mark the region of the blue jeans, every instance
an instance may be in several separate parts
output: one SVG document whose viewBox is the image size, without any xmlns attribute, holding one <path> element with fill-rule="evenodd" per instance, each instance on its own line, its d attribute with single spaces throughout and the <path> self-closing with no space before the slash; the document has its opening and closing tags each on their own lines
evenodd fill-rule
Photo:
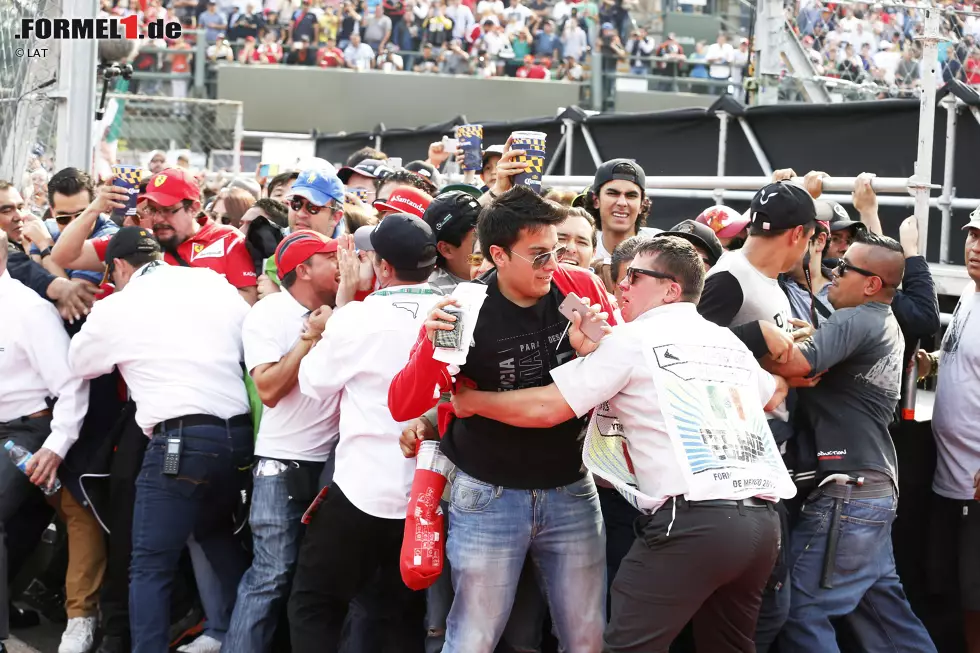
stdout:
<svg viewBox="0 0 980 653">
<path fill-rule="evenodd" d="M 154 436 L 148 445 L 137 483 L 137 493 L 134 514 L 130 593 L 130 621 L 134 653 L 166 653 L 168 649 L 170 594 L 180 554 L 192 534 L 197 540 L 214 569 L 227 605 L 234 605 L 237 584 L 248 565 L 247 553 L 234 537 L 232 516 L 241 484 L 241 474 L 251 466 L 253 439 L 252 428 L 202 425 L 182 429 L 183 445 L 177 476 L 163 475 L 163 467 L 167 436 L 178 433 L 177 429 Z"/>
<path fill-rule="evenodd" d="M 601 649 L 605 617 L 605 535 L 596 488 L 591 476 L 564 487 L 540 490 L 519 490 L 490 485 L 460 471 L 454 481 L 451 494 L 447 556 L 451 565 L 455 598 L 447 622 L 446 642 L 442 653 L 491 653 L 503 633 L 513 606 L 522 569 L 529 553 L 537 572 L 541 590 L 548 602 L 558 639 L 567 653 L 592 653 Z"/>
<path fill-rule="evenodd" d="M 818 490 L 804 503 L 790 541 L 791 586 L 790 613 L 779 639 L 779 650 L 833 652 L 839 650 L 832 620 L 846 618 L 860 644 L 860 650 L 871 653 L 904 651 L 919 653 L 935 652 L 936 648 L 922 624 L 911 609 L 896 572 L 891 539 L 891 527 L 896 515 L 897 497 L 839 499 L 843 504 L 840 522 L 840 534 L 830 589 L 821 587 L 828 531 L 835 500 Z"/>
<path fill-rule="evenodd" d="M 219 578 L 201 546 L 193 536 L 187 542 L 198 592 L 206 619 L 204 627 L 204 634 L 222 643 L 228 630 L 235 602 L 228 602 Z"/>
<path fill-rule="evenodd" d="M 225 640 L 225 648 L 230 651 L 262 653 L 271 649 L 281 610 L 288 599 L 291 580 L 295 569 L 302 529 L 301 519 L 307 506 L 296 501 L 291 501 L 287 489 L 285 472 L 274 476 L 254 476 L 252 500 L 249 519 L 253 540 L 253 563 L 241 579 L 230 629 Z"/>
</svg>

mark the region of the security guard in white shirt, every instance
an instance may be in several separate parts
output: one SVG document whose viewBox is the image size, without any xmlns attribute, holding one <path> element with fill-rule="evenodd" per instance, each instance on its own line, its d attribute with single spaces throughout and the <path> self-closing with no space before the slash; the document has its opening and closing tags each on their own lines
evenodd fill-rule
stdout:
<svg viewBox="0 0 980 653">
<path fill-rule="evenodd" d="M 53 487 L 59 465 L 78 437 L 81 425 L 88 408 L 89 384 L 73 376 L 68 365 L 69 337 L 55 307 L 7 273 L 7 235 L 0 230 L 0 309 L 5 317 L 0 320 L 0 455 L 0 590 L 0 641 L 8 638 L 7 560 L 5 526 L 33 491 L 31 483 L 43 488 Z M 9 440 L 35 454 L 27 466 L 28 477 L 15 466 L 2 448 Z"/>
<path fill-rule="evenodd" d="M 417 217 L 401 213 L 390 214 L 377 227 L 361 227 L 354 236 L 356 248 L 369 252 L 380 288 L 361 302 L 351 302 L 331 315 L 320 343 L 300 363 L 299 382 L 303 394 L 321 401 L 340 393 L 340 437 L 336 452 L 336 469 L 326 499 L 314 516 L 303 539 L 289 606 L 291 644 L 295 653 L 336 653 L 350 601 L 377 578 L 382 583 L 384 604 L 377 609 L 390 618 L 385 633 L 389 651 L 415 652 L 423 649 L 424 593 L 414 593 L 401 582 L 399 557 L 414 470 L 413 462 L 402 456 L 398 442 L 406 423 L 395 422 L 387 408 L 388 385 L 405 364 L 426 316 L 441 294 L 426 283 L 436 263 L 436 247 L 430 227 Z"/>
<path fill-rule="evenodd" d="M 72 339 L 68 357 L 74 374 L 89 379 L 119 368 L 136 405 L 136 421 L 150 439 L 138 480 L 134 514 L 130 593 L 130 622 L 134 653 L 165 653 L 168 649 L 170 589 L 181 551 L 193 534 L 215 571 L 228 606 L 232 605 L 240 577 L 249 563 L 244 550 L 234 538 L 232 517 L 244 476 L 250 471 L 253 448 L 253 432 L 242 369 L 242 325 L 249 306 L 232 286 L 212 270 L 165 265 L 160 245 L 145 228 L 125 227 L 112 237 L 106 253 L 107 271 L 118 291 L 97 303 L 81 331 Z"/>
<path fill-rule="evenodd" d="M 284 291 L 272 294 L 253 306 L 245 320 L 242 336 L 246 363 L 264 407 L 255 447 L 256 463 L 249 520 L 253 538 L 253 562 L 240 583 L 231 623 L 222 645 L 226 650 L 244 653 L 260 653 L 271 649 L 282 604 L 286 601 L 299 549 L 303 514 L 321 487 L 318 482 L 326 462 L 332 468 L 332 456 L 339 434 L 339 393 L 319 400 L 301 394 L 298 382 L 299 365 L 320 339 L 335 302 L 339 282 L 338 242 L 312 230 L 300 230 L 288 235 L 278 246 L 273 260 Z"/>
<path fill-rule="evenodd" d="M 614 653 L 664 651 L 692 617 L 698 650 L 755 652 L 753 638 L 762 592 L 775 562 L 779 540 L 779 521 L 772 502 L 794 495 L 795 488 L 783 464 L 763 414 L 764 407 L 782 401 L 787 384 L 762 370 L 749 350 L 732 333 L 701 318 L 695 308 L 705 280 L 702 261 L 691 243 L 671 235 L 642 243 L 622 284 L 622 315 L 628 324 L 609 329 L 598 345 L 583 336 L 578 315 L 568 336 L 581 357 L 552 370 L 553 385 L 500 393 L 459 390 L 454 399 L 457 416 L 480 415 L 522 427 L 545 427 L 594 410 L 584 448 L 585 465 L 614 485 L 643 514 L 636 523 L 637 537 L 612 586 L 612 612 L 603 650 Z"/>
</svg>

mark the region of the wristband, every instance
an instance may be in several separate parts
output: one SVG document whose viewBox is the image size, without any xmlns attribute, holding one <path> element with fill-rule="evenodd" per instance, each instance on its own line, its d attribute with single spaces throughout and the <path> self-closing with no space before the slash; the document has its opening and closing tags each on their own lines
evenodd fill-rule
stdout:
<svg viewBox="0 0 980 653">
<path fill-rule="evenodd" d="M 491 199 L 495 200 L 499 197 L 493 190 L 488 188 L 487 193 L 491 198 Z"/>
<path fill-rule="evenodd" d="M 937 376 L 939 367 L 939 355 L 935 353 L 928 354 L 930 362 L 930 368 L 929 372 L 927 376 L 932 377 Z"/>
<path fill-rule="evenodd" d="M 51 249 L 53 249 L 49 246 L 39 251 L 39 254 L 40 258 L 44 258 L 51 255 Z"/>
</svg>

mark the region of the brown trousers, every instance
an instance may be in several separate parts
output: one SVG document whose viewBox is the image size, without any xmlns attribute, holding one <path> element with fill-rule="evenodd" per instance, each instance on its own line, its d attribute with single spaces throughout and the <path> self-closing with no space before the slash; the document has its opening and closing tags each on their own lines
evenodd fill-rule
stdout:
<svg viewBox="0 0 980 653">
<path fill-rule="evenodd" d="M 104 534 L 93 514 L 89 509 L 81 505 L 65 488 L 47 500 L 67 526 L 69 555 L 66 577 L 66 612 L 69 619 L 77 617 L 92 617 L 98 615 L 98 598 L 106 567 L 106 551 Z"/>
</svg>

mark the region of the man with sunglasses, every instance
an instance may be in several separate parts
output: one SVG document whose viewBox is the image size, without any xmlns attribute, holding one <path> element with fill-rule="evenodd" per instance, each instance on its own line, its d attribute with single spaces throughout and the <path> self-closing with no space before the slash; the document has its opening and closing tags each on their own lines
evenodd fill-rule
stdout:
<svg viewBox="0 0 980 653">
<path fill-rule="evenodd" d="M 581 465 L 581 420 L 572 415 L 549 428 L 524 428 L 477 416 L 451 420 L 443 433 L 442 450 L 458 467 L 451 494 L 447 552 L 456 596 L 448 617 L 444 653 L 491 653 L 508 622 L 525 559 L 530 556 L 541 573 L 558 638 L 571 653 L 599 651 L 605 618 L 605 543 L 599 501 L 594 482 Z M 477 229 L 484 256 L 491 258 L 495 268 L 477 281 L 487 285 L 486 298 L 478 314 L 464 314 L 462 320 L 474 320 L 473 344 L 459 373 L 481 389 L 508 395 L 509 391 L 551 383 L 551 370 L 575 355 L 566 332 L 569 322 L 557 309 L 570 292 L 598 301 L 612 322 L 612 310 L 600 281 L 587 270 L 557 263 L 563 251 L 558 242 L 557 227 L 566 213 L 523 186 L 505 192 L 483 210 Z M 388 393 L 388 407 L 396 420 L 415 418 L 436 404 L 436 390 L 449 391 L 453 386 L 446 364 L 432 359 L 434 331 L 451 329 L 456 318 L 441 310 L 455 300 L 442 299 L 429 316 L 407 366 L 393 380 Z"/>
<path fill-rule="evenodd" d="M 799 392 L 799 407 L 807 415 L 816 451 L 815 476 L 817 488 L 805 499 L 789 541 L 789 562 L 792 573 L 792 602 L 788 619 L 779 638 L 781 650 L 820 651 L 837 650 L 834 620 L 844 618 L 862 651 L 894 651 L 898 642 L 902 650 L 925 652 L 936 650 L 926 631 L 909 606 L 896 571 L 890 531 L 897 509 L 897 461 L 895 447 L 888 430 L 900 395 L 904 341 L 890 306 L 906 267 L 903 247 L 893 239 L 864 232 L 842 257 L 827 297 L 836 310 L 808 340 L 795 345 L 787 362 L 763 361 L 764 367 L 787 378 L 823 375 L 819 384 Z"/>
<path fill-rule="evenodd" d="M 762 594 L 778 550 L 780 524 L 772 503 L 795 492 L 763 417 L 763 409 L 782 401 L 788 386 L 762 370 L 748 348 L 729 331 L 699 316 L 696 309 L 705 274 L 700 256 L 689 242 L 670 235 L 640 242 L 623 280 L 622 325 L 609 329 L 598 345 L 585 337 L 577 318 L 568 335 L 580 357 L 551 370 L 552 385 L 505 393 L 477 392 L 458 384 L 453 401 L 458 416 L 498 420 L 524 429 L 540 429 L 593 412 L 585 445 L 585 462 L 592 471 L 609 482 L 641 513 L 634 525 L 637 535 L 612 585 L 612 613 L 601 650 L 610 652 L 665 651 L 692 617 L 698 650 L 755 652 L 753 637 Z"/>
<path fill-rule="evenodd" d="M 299 176 L 290 189 L 287 200 L 289 225 L 290 231 L 308 229 L 329 237 L 335 237 L 337 229 L 343 218 L 344 184 L 334 172 L 326 170 L 309 169 L 301 172 Z"/>
<path fill-rule="evenodd" d="M 171 168 L 152 176 L 147 183 L 146 191 L 140 196 L 142 225 L 150 230 L 163 247 L 165 263 L 187 267 L 204 267 L 215 271 L 232 284 L 250 305 L 257 301 L 256 272 L 242 233 L 233 227 L 212 222 L 205 217 L 198 217 L 201 212 L 200 192 L 197 181 L 191 173 L 181 168 Z M 53 261 L 66 269 L 104 270 L 104 261 L 110 237 L 88 238 L 89 230 L 100 214 L 116 208 L 116 201 L 101 192 L 76 221 L 68 225 L 52 251 Z"/>
</svg>

